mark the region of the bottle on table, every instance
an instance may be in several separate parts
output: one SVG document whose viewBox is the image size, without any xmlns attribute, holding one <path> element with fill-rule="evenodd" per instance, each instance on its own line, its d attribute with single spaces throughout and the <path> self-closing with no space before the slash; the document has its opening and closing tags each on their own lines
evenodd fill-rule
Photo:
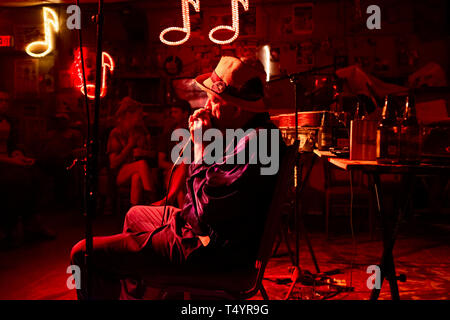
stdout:
<svg viewBox="0 0 450 320">
<path fill-rule="evenodd" d="M 354 116 L 354 120 L 365 120 L 367 116 L 367 112 L 364 107 L 363 108 L 358 100 L 356 107 L 355 115 Z"/>
<path fill-rule="evenodd" d="M 329 149 L 332 145 L 333 143 L 333 138 L 332 129 L 333 131 L 329 117 L 329 112 L 324 112 L 322 117 L 321 124 L 319 128 L 317 139 L 317 145 L 319 150 L 321 151 L 325 151 Z"/>
<path fill-rule="evenodd" d="M 389 95 L 385 97 L 385 102 L 382 113 L 382 118 L 377 128 L 377 135 L 376 154 L 377 162 L 382 163 L 395 163 L 399 161 L 399 126 L 396 117 L 395 111 L 393 107 L 392 100 L 392 96 Z"/>
<path fill-rule="evenodd" d="M 400 162 L 409 164 L 420 163 L 420 127 L 416 115 L 415 102 L 414 95 L 410 93 L 407 97 L 406 100 L 403 118 L 401 122 L 400 131 Z"/>
</svg>

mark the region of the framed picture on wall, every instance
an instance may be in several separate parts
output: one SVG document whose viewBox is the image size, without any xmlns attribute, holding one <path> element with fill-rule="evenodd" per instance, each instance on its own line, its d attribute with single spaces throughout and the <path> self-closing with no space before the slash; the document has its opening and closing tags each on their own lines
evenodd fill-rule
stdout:
<svg viewBox="0 0 450 320">
<path fill-rule="evenodd" d="M 210 15 L 208 21 L 208 34 L 211 29 L 221 25 L 230 26 L 232 25 L 232 16 L 229 14 L 224 14 L 218 14 Z M 217 31 L 218 34 L 222 33 L 221 31 Z M 229 30 L 226 35 L 229 36 L 228 34 Z"/>
<path fill-rule="evenodd" d="M 283 17 L 281 20 L 281 35 L 291 35 L 293 32 L 293 17 L 291 16 L 286 16 L 288 17 Z"/>
<path fill-rule="evenodd" d="M 203 30 L 203 13 L 202 11 L 197 13 L 198 12 L 192 13 L 192 15 L 190 16 L 191 30 L 191 35 L 194 37 L 201 37 Z"/>
<path fill-rule="evenodd" d="M 19 58 L 14 60 L 14 94 L 16 98 L 22 95 L 37 95 L 39 92 L 39 60 L 30 58 L 31 59 L 26 58 L 26 59 Z"/>
<path fill-rule="evenodd" d="M 313 47 L 312 41 L 308 40 L 297 44 L 296 51 L 296 62 L 298 66 L 305 67 L 309 67 L 313 66 L 314 62 L 314 58 Z"/>
<path fill-rule="evenodd" d="M 251 7 L 250 7 L 248 11 L 243 11 L 245 12 L 240 13 L 240 36 L 256 36 L 256 18 L 257 20 L 256 7 L 255 6 Z"/>
<path fill-rule="evenodd" d="M 239 15 L 239 38 L 244 38 L 255 37 L 257 32 L 256 22 L 257 18 L 257 12 L 255 7 L 250 7 L 248 11 L 240 12 Z M 213 28 L 220 26 L 229 26 L 229 27 L 233 25 L 232 16 L 230 13 L 227 12 L 223 13 L 214 13 L 208 16 L 207 23 L 207 34 Z M 218 30 L 214 35 L 214 37 L 221 40 L 229 39 L 233 35 L 232 31 L 226 30 Z"/>
<path fill-rule="evenodd" d="M 26 46 L 37 39 L 43 39 L 45 36 L 42 29 L 41 25 L 14 25 L 15 46 L 16 50 L 25 50 Z"/>
<path fill-rule="evenodd" d="M 299 34 L 309 34 L 313 32 L 313 3 L 304 3 L 302 4 L 298 4 L 293 6 L 293 28 L 294 33 Z"/>
</svg>

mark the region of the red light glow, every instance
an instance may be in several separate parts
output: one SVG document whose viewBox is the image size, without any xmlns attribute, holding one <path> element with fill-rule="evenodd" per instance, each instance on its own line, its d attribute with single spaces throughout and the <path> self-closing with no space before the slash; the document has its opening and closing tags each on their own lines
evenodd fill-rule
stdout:
<svg viewBox="0 0 450 320">
<path fill-rule="evenodd" d="M 102 98 L 106 95 L 107 89 L 106 76 L 107 78 L 107 69 L 111 74 L 114 70 L 115 66 L 113 59 L 107 52 L 102 52 L 102 77 L 101 82 L 100 97 Z M 75 59 L 72 68 L 72 73 L 75 78 L 74 81 L 75 86 L 84 94 L 83 76 L 81 62 L 81 52 L 79 48 L 75 52 Z M 95 98 L 95 84 L 86 83 L 87 92 L 87 96 L 90 100 Z M 88 56 L 88 50 L 85 48 L 83 48 L 83 56 L 86 57 Z"/>
</svg>

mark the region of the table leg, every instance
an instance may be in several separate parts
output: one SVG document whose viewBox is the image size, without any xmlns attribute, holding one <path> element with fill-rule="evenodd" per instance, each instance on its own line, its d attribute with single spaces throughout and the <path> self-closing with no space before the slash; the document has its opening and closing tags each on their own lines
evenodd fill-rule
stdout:
<svg viewBox="0 0 450 320">
<path fill-rule="evenodd" d="M 377 209 L 381 219 L 383 232 L 383 252 L 380 264 L 380 288 L 373 288 L 370 300 L 377 300 L 379 296 L 384 279 L 388 279 L 390 286 L 392 300 L 400 300 L 398 289 L 397 278 L 395 271 L 395 266 L 393 257 L 393 253 L 392 253 L 395 241 L 396 222 L 393 227 L 390 226 L 388 213 L 383 205 L 383 199 L 379 174 L 375 173 L 371 173 L 371 178 L 374 188 L 377 205 Z"/>
</svg>

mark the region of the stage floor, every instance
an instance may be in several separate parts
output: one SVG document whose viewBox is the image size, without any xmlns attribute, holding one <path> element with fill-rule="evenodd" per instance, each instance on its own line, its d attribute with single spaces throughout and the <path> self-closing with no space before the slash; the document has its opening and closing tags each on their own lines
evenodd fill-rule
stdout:
<svg viewBox="0 0 450 320">
<path fill-rule="evenodd" d="M 51 210 L 43 216 L 50 226 L 58 231 L 57 239 L 52 241 L 26 244 L 18 249 L 0 250 L 0 299 L 46 299 L 51 300 L 76 299 L 75 291 L 67 289 L 66 282 L 69 276 L 66 272 L 69 265 L 69 256 L 71 247 L 84 235 L 84 217 L 74 210 Z M 398 274 L 404 273 L 407 277 L 407 283 L 399 283 L 400 297 L 407 300 L 434 299 L 450 299 L 450 225 L 447 218 L 437 217 L 416 216 L 405 222 L 400 229 L 400 234 L 394 250 L 394 256 Z M 307 227 L 310 231 L 310 237 L 319 265 L 322 272 L 338 268 L 343 272 L 333 277 L 354 287 L 354 292 L 342 292 L 331 298 L 335 300 L 364 300 L 369 298 L 370 292 L 366 284 L 369 276 L 366 272 L 368 266 L 379 262 L 382 245 L 380 240 L 370 241 L 367 233 L 357 233 L 355 242 L 349 233 L 334 235 L 329 241 L 325 240 L 325 234 L 321 231 L 323 224 L 316 221 L 307 221 Z M 271 299 L 283 299 L 287 292 L 290 284 L 286 279 L 290 279 L 289 268 L 291 264 L 285 245 L 282 244 L 276 257 L 272 258 L 265 273 L 264 285 Z M 97 235 L 108 235 L 120 230 L 121 218 L 113 216 L 100 216 L 95 221 L 94 230 Z M 326 286 L 315 287 L 298 285 L 290 298 L 297 299 L 322 299 L 325 294 L 333 292 Z M 316 272 L 305 241 L 301 240 L 300 266 L 305 270 Z M 390 299 L 389 284 L 384 282 L 380 299 Z M 262 299 L 259 295 L 253 299 Z"/>
</svg>

